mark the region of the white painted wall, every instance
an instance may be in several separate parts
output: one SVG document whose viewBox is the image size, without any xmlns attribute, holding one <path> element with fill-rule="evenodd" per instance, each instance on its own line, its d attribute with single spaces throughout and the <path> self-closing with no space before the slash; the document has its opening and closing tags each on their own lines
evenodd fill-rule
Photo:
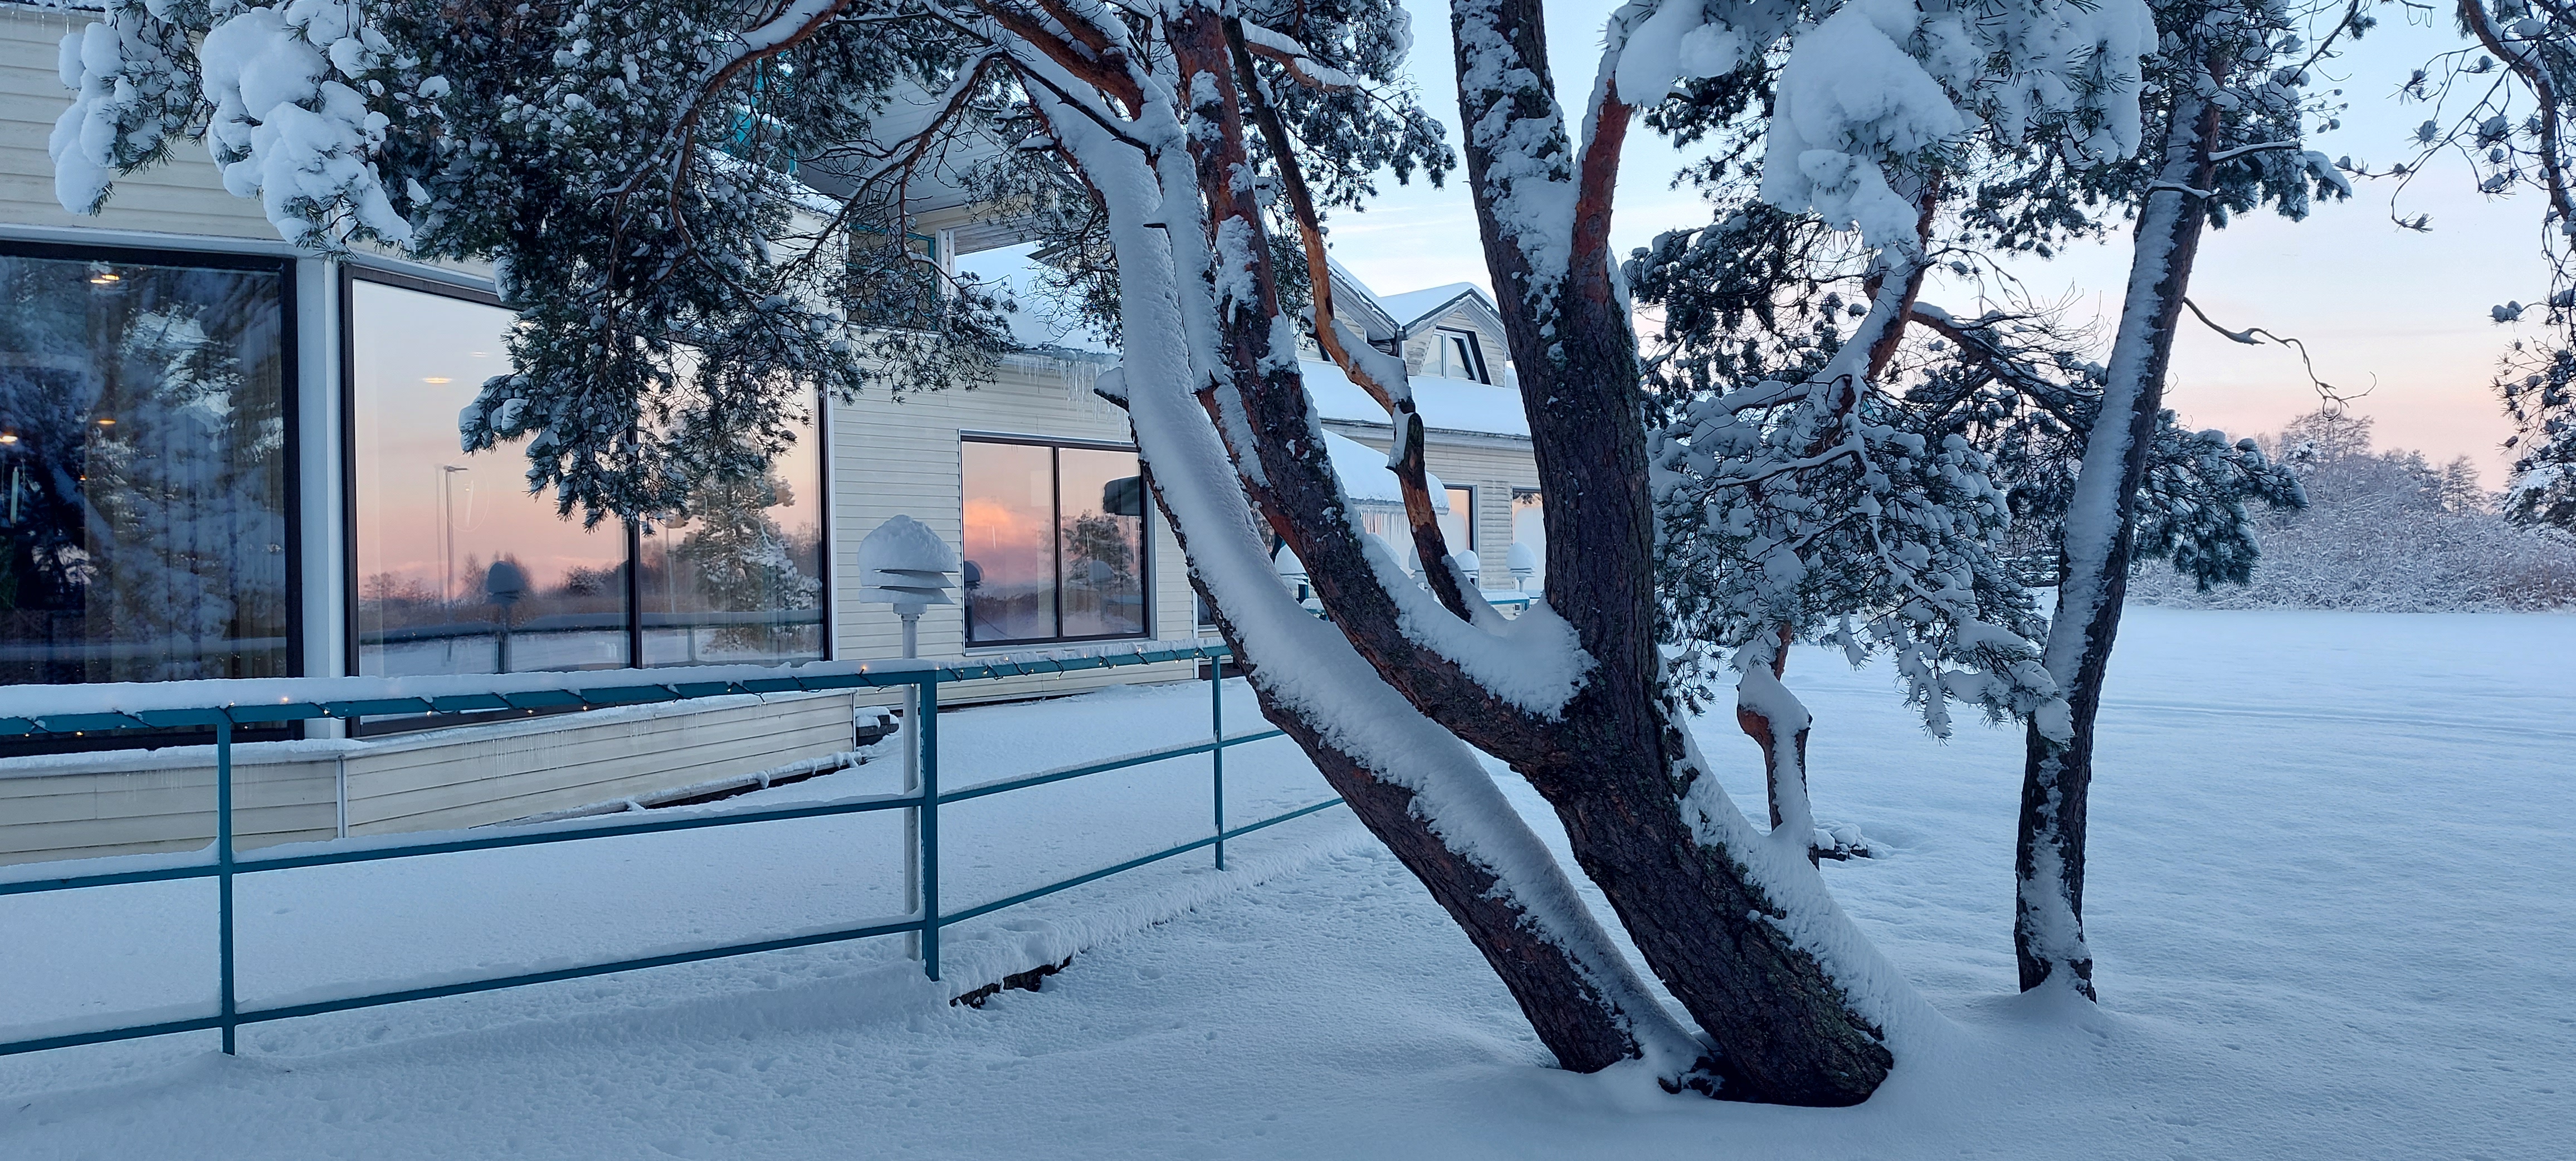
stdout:
<svg viewBox="0 0 2576 1161">
<path fill-rule="evenodd" d="M 829 413 L 833 464 L 833 524 L 835 657 L 853 658 L 900 655 L 900 623 L 888 605 L 858 603 L 857 545 L 864 536 L 893 515 L 910 515 L 955 547 L 962 543 L 964 498 L 960 447 L 965 433 L 1128 444 L 1133 440 L 1124 411 L 1089 391 L 1095 367 L 1038 358 L 1013 358 L 991 385 L 960 391 L 878 394 L 832 404 Z M 1150 636 L 1162 639 L 1192 638 L 1197 632 L 1188 575 L 1180 547 L 1159 514 L 1150 514 Z M 960 693 L 978 700 L 1049 695 L 1126 682 L 1176 679 L 1190 674 L 1189 666 L 1159 666 L 1110 672 L 986 683 Z M 1042 646 L 1018 645 L 980 650 L 967 649 L 962 605 L 933 607 L 920 622 L 921 656 L 945 658 L 984 653 L 1025 652 Z"/>
</svg>

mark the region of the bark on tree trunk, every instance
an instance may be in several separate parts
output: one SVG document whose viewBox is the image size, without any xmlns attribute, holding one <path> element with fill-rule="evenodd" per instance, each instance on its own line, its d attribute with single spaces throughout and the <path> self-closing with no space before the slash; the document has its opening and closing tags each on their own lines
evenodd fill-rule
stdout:
<svg viewBox="0 0 2576 1161">
<path fill-rule="evenodd" d="M 1310 720 L 1282 700 L 1260 674 L 1260 656 L 1245 645 L 1215 594 L 1202 593 L 1250 676 L 1266 717 L 1296 740 L 1358 817 L 1426 887 L 1484 955 L 1563 1068 L 1588 1073 L 1643 1054 L 1638 1024 L 1664 1016 L 1623 1011 L 1599 984 L 1601 968 L 1585 966 L 1568 946 L 1547 936 L 1547 923 L 1533 916 L 1515 885 L 1503 882 L 1490 866 L 1450 845 L 1417 808 L 1415 792 L 1377 776 L 1360 756 L 1332 741 L 1325 723 Z M 1206 78 L 1211 99 L 1201 99 L 1195 112 L 1217 129 L 1190 142 L 1201 195 L 1206 198 L 1211 232 L 1249 240 L 1249 249 L 1234 252 L 1253 263 L 1250 296 L 1219 302 L 1219 324 L 1227 373 L 1249 405 L 1284 395 L 1303 399 L 1293 363 L 1272 359 L 1276 293 L 1252 190 L 1233 179 L 1248 164 L 1227 32 L 1214 8 L 1193 6 L 1172 21 L 1173 49 L 1184 74 Z M 1291 492 L 1313 489 L 1316 474 L 1293 453 L 1282 458 L 1278 476 Z M 1253 489 L 1274 524 L 1285 523 L 1289 512 L 1266 488 Z M 1189 552 L 1187 524 L 1173 514 L 1157 483 L 1157 499 Z M 1254 412 L 1255 430 L 1262 437 L 1283 429 Z M 1221 409 L 1212 390 L 1201 397 L 1222 430 Z M 1270 390 L 1268 379 L 1283 374 L 1291 391 Z M 1695 1062 L 1684 1059 L 1668 1082 L 1678 1080 Z M 1237 451 L 1259 455 L 1267 446 Z"/>
<path fill-rule="evenodd" d="M 1324 730 L 1276 698 L 1220 611 L 1220 626 L 1259 699 L 1265 717 L 1295 740 L 1356 816 L 1425 887 L 1470 939 L 1513 996 L 1541 1040 L 1566 1070 L 1587 1074 L 1643 1055 L 1632 1014 L 1622 1012 L 1592 981 L 1563 945 L 1542 937 L 1518 895 L 1486 867 L 1452 848 L 1417 812 L 1414 791 L 1378 778 L 1357 757 L 1329 742 Z M 1179 530 L 1166 507 L 1166 523 Z"/>
<path fill-rule="evenodd" d="M 2162 137 L 2163 164 L 2142 212 L 2121 324 L 2108 365 L 2102 409 L 2092 428 L 2070 508 L 2056 612 L 2044 653 L 2045 665 L 2068 701 L 2070 731 L 2064 741 L 2052 739 L 2037 721 L 2028 728 L 2016 866 L 2017 894 L 2015 941 L 2021 987 L 2026 991 L 2059 977 L 2086 996 L 2093 996 L 2092 961 L 2082 930 L 2087 814 L 2096 722 L 2106 667 L 2120 619 L 2134 546 L 2137 499 L 2155 434 L 2174 336 L 2209 210 L 2204 195 L 2216 176 L 2212 153 L 2220 128 L 2220 108 L 2180 91 Z"/>
<path fill-rule="evenodd" d="M 1630 111 L 1611 94 L 1597 104 L 1585 157 L 1576 158 L 1550 96 L 1541 6 L 1536 0 L 1461 0 L 1453 7 L 1469 185 L 1530 424 L 1547 507 L 1549 607 L 1568 621 L 1597 666 L 1560 718 L 1519 752 L 1498 752 L 1556 808 L 1581 867 L 1602 889 L 1646 960 L 1720 1048 L 1721 1095 L 1820 1107 L 1864 1101 L 1892 1067 L 1892 1056 L 1820 963 L 1764 917 L 1784 914 L 1732 852 L 1703 843 L 1680 809 L 1693 770 L 1663 685 L 1652 580 L 1652 521 L 1635 338 L 1625 303 L 1611 285 L 1607 246 L 1612 185 Z M 1559 163 L 1576 188 L 1571 239 L 1523 239 L 1523 232 L 1550 227 L 1516 189 L 1496 186 L 1495 155 L 1477 124 L 1487 118 L 1553 125 L 1558 155 L 1524 145 L 1504 163 L 1524 182 L 1534 161 Z M 1572 242 L 1564 269 L 1534 269 L 1523 241 Z M 1485 37 L 1499 37 L 1530 81 L 1491 83 L 1499 56 Z"/>
</svg>

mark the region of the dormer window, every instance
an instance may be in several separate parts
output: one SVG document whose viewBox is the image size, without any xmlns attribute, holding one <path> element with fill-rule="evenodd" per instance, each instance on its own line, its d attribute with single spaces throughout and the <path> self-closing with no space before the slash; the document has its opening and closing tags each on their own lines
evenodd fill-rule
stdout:
<svg viewBox="0 0 2576 1161">
<path fill-rule="evenodd" d="M 1443 328 L 1436 331 L 1431 370 L 1439 377 L 1468 380 L 1481 383 L 1491 383 L 1477 333 Z"/>
</svg>

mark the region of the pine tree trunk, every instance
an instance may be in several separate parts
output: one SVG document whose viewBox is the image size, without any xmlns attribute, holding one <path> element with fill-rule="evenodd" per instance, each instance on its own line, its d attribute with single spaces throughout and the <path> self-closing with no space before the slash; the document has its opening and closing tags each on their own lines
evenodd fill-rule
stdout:
<svg viewBox="0 0 2576 1161">
<path fill-rule="evenodd" d="M 1317 721 L 1299 710 L 1263 670 L 1264 646 L 1299 652 L 1294 634 L 1256 644 L 1240 631 L 1236 613 L 1274 624 L 1278 609 L 1256 610 L 1241 602 L 1286 602 L 1257 542 L 1247 544 L 1251 530 L 1202 507 L 1177 504 L 1165 484 L 1198 461 L 1225 466 L 1221 448 L 1190 456 L 1155 409 L 1171 403 L 1140 385 L 1130 403 L 1154 492 L 1196 570 L 1222 553 L 1258 576 L 1259 593 L 1202 590 L 1271 721 L 1294 738 L 1357 816 L 1431 892 L 1495 970 L 1562 1067 L 1586 1073 L 1641 1056 L 1653 1057 L 1671 1084 L 1702 1068 L 1701 1047 L 1667 1018 L 1545 852 L 1480 770 L 1473 773 L 1485 795 L 1451 819 L 1389 776 L 1386 761 L 1434 761 L 1387 740 L 1388 722 Z M 1285 373 L 1287 397 L 1303 398 L 1294 363 L 1270 358 L 1278 307 L 1253 191 L 1231 180 L 1248 163 L 1226 36 L 1215 8 L 1193 4 L 1170 21 L 1176 62 L 1212 95 L 1193 110 L 1212 130 L 1188 141 L 1199 189 L 1165 190 L 1158 205 L 1121 192 L 1106 197 L 1113 223 L 1132 235 L 1149 215 L 1164 213 L 1174 245 L 1184 223 L 1169 212 L 1176 197 L 1204 197 L 1210 237 L 1234 230 L 1256 241 L 1249 250 L 1251 280 L 1230 282 L 1250 295 L 1220 299 L 1214 336 L 1221 365 L 1212 369 L 1250 400 L 1281 394 L 1268 379 Z M 1188 365 L 1179 334 L 1187 328 L 1136 253 L 1122 252 L 1121 291 L 1131 368 Z M 1343 737 L 1375 738 L 1379 754 L 1360 754 Z M 1107 181 L 1103 192 L 1136 190 L 1148 182 Z M 1420 716 L 1398 701 L 1384 717 Z M 1265 444 L 1283 428 L 1265 425 L 1254 438 Z M 1226 466 L 1226 492 L 1245 486 Z M 1181 499 L 1205 499 L 1215 491 L 1201 486 Z M 1204 286 L 1180 285 L 1177 293 L 1205 292 Z M 1215 392 L 1208 388 L 1200 403 L 1214 407 Z M 1247 454 L 1277 453 L 1265 447 L 1240 449 Z M 1438 737 L 1463 755 L 1454 738 Z M 1265 507 L 1287 514 L 1274 498 Z"/>
<path fill-rule="evenodd" d="M 1546 493 L 1549 607 L 1568 621 L 1596 665 L 1583 689 L 1530 748 L 1498 753 L 1555 807 L 1581 867 L 1602 889 L 1645 959 L 1720 1049 L 1721 1096 L 1812 1106 L 1844 1106 L 1864 1101 L 1893 1067 L 1893 1057 L 1825 969 L 1770 919 L 1785 914 L 1733 852 L 1704 842 L 1683 814 L 1681 798 L 1695 776 L 1663 683 L 1651 555 L 1653 531 L 1636 341 L 1625 303 L 1611 286 L 1607 242 L 1611 195 L 1629 111 L 1612 96 L 1596 107 L 1586 157 L 1577 159 L 1557 119 L 1553 159 L 1576 186 L 1571 239 L 1522 236 L 1558 224 L 1541 219 L 1518 186 L 1496 184 L 1498 164 L 1524 182 L 1551 146 L 1523 140 L 1497 145 L 1479 122 L 1520 121 L 1523 133 L 1553 119 L 1541 5 L 1535 0 L 1460 0 L 1453 8 L 1468 178 Z M 1534 268 L 1529 254 L 1570 243 L 1572 257 L 1561 271 Z M 1480 732 L 1454 709 L 1441 720 L 1475 741 Z M 1529 80 L 1492 66 L 1506 56 Z"/>
<path fill-rule="evenodd" d="M 1294 738 L 1360 820 L 1432 894 L 1501 979 L 1540 1038 L 1565 1069 L 1586 1074 L 1644 1054 L 1628 1015 L 1602 994 L 1564 946 L 1541 937 L 1518 897 L 1487 868 L 1453 850 L 1416 812 L 1414 792 L 1375 777 L 1360 761 L 1332 745 L 1315 724 L 1264 698 L 1264 715 Z"/>
<path fill-rule="evenodd" d="M 2029 727 L 2016 864 L 2018 888 L 2015 939 L 2021 987 L 2028 991 L 2056 978 L 2092 997 L 2092 960 L 2082 932 L 2087 813 L 2097 718 L 2105 672 L 2120 619 L 2132 557 L 2140 488 L 2159 419 L 2173 340 L 2209 211 L 2203 192 L 2214 182 L 2213 147 L 2219 133 L 2221 109 L 2187 92 L 2178 93 L 2162 138 L 2163 165 L 2141 213 L 2123 315 L 2108 365 L 2102 405 L 2089 436 L 2069 513 L 2057 607 L 2044 653 L 2045 664 L 2067 700 L 2070 731 L 2063 741 L 2050 738 L 2038 722 Z"/>
</svg>

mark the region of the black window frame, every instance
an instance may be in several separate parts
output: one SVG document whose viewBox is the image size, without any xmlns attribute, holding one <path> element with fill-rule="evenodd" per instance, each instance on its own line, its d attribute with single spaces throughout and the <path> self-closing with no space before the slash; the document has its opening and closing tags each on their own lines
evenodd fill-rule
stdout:
<svg viewBox="0 0 2576 1161">
<path fill-rule="evenodd" d="M 1050 548 L 1054 554 L 1053 619 L 1059 635 L 1041 637 L 980 640 L 974 636 L 974 619 L 961 585 L 962 636 L 964 647 L 971 650 L 1110 641 L 1152 640 L 1155 632 L 1157 594 L 1153 550 L 1154 541 L 1153 504 L 1147 501 L 1140 508 L 1139 580 L 1143 611 L 1141 632 L 1070 636 L 1060 634 L 1064 624 L 1061 530 L 1063 518 L 1061 449 L 1125 452 L 1138 455 L 1139 482 L 1150 496 L 1146 468 L 1137 445 L 1112 441 L 961 431 L 959 467 L 961 550 L 963 546 L 963 507 L 965 495 L 964 443 L 985 443 L 1042 447 L 1050 449 L 1051 493 L 1051 519 L 1057 534 Z"/>
<path fill-rule="evenodd" d="M 47 260 L 196 268 L 274 274 L 279 287 L 279 379 L 282 440 L 286 633 L 286 676 L 306 677 L 306 612 L 304 582 L 304 483 L 303 479 L 301 321 L 296 260 L 293 256 L 99 242 L 41 242 L 0 237 L 0 256 Z M 170 728 L 32 735 L 0 740 L 0 757 L 211 744 L 212 728 Z M 234 732 L 236 741 L 291 740 L 305 735 L 303 722 L 240 728 Z"/>
<path fill-rule="evenodd" d="M 1475 382 L 1490 385 L 1493 381 L 1490 374 L 1487 361 L 1482 351 L 1479 333 L 1471 329 L 1454 327 L 1434 327 L 1434 339 L 1443 344 L 1441 358 L 1444 369 L 1446 364 L 1446 342 L 1453 337 L 1464 340 Z"/>
<path fill-rule="evenodd" d="M 362 281 L 508 310 L 501 297 L 489 289 L 350 262 L 342 262 L 336 290 L 338 303 L 339 494 L 341 498 L 339 581 L 342 595 L 343 673 L 360 674 L 359 587 L 357 574 L 356 399 L 355 284 Z M 816 500 L 821 534 L 817 549 L 821 567 L 819 652 L 826 661 L 835 655 L 831 481 L 833 474 L 827 393 L 817 392 L 812 435 L 819 453 Z M 577 709 L 519 710 L 350 720 L 351 736 L 373 736 L 581 711 Z M 641 531 L 635 521 L 624 522 L 626 637 L 629 669 L 671 668 L 672 665 L 644 666 L 641 578 Z"/>
<path fill-rule="evenodd" d="M 1454 493 L 1465 492 L 1465 508 L 1459 515 L 1466 534 L 1467 544 L 1450 546 L 1453 553 L 1460 551 L 1476 552 L 1478 537 L 1476 510 L 1479 488 L 1475 485 L 1450 484 L 1443 480 L 1445 496 L 1455 510 L 1458 506 L 1458 498 Z"/>
</svg>

